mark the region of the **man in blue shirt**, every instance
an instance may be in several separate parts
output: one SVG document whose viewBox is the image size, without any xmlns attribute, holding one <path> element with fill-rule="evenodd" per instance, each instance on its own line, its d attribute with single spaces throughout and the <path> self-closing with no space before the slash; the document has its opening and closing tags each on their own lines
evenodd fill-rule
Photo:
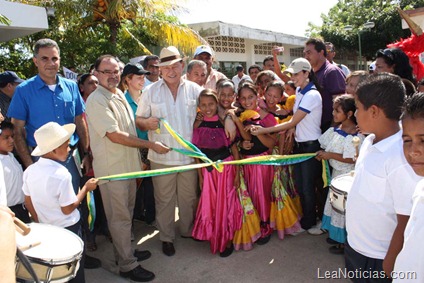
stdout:
<svg viewBox="0 0 424 283">
<path fill-rule="evenodd" d="M 41 39 L 34 45 L 34 55 L 33 60 L 38 70 L 38 75 L 35 76 L 20 84 L 16 89 L 8 111 L 8 116 L 12 118 L 12 122 L 15 127 L 14 134 L 16 150 L 26 168 L 34 162 L 30 154 L 30 148 L 34 148 L 37 145 L 34 138 L 34 132 L 40 127 L 46 123 L 52 121 L 59 123 L 61 125 L 72 123 L 76 123 L 76 133 L 71 137 L 70 144 L 72 149 L 68 158 L 63 165 L 68 168 L 73 178 L 73 187 L 77 191 L 80 179 L 79 171 L 72 157 L 78 143 L 84 153 L 88 151 L 88 133 L 86 125 L 82 118 L 82 114 L 85 110 L 85 106 L 76 83 L 61 77 L 57 75 L 60 65 L 60 50 L 56 42 L 50 39 Z M 89 168 L 89 157 L 88 155 L 83 157 L 83 165 Z"/>
</svg>

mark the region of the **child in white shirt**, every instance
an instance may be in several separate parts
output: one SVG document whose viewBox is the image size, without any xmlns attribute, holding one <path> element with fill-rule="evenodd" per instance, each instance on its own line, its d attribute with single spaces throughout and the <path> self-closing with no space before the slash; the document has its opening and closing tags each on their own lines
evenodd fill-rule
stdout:
<svg viewBox="0 0 424 283">
<path fill-rule="evenodd" d="M 87 181 L 76 196 L 72 184 L 72 177 L 68 170 L 58 162 L 62 162 L 66 160 L 69 152 L 69 140 L 75 129 L 75 124 L 68 124 L 61 126 L 55 122 L 49 122 L 38 129 L 34 135 L 37 145 L 31 154 L 34 156 L 40 156 L 40 159 L 25 170 L 23 177 L 23 191 L 25 195 L 25 203 L 31 215 L 35 222 L 45 223 L 65 228 L 73 232 L 81 237 L 81 231 L 80 214 L 77 208 L 88 192 L 94 190 L 97 186 L 97 180 L 93 178 Z M 84 255 L 82 256 L 80 267 L 75 278 L 69 282 L 85 282 L 84 275 Z"/>
<path fill-rule="evenodd" d="M 24 205 L 24 194 L 22 190 L 22 179 L 23 171 L 21 166 L 14 156 L 12 152 L 14 148 L 13 129 L 13 124 L 3 121 L 0 126 L 0 161 L 2 165 L 2 173 L 4 178 L 4 182 L 6 190 L 7 205 L 15 214 L 19 219 L 26 223 L 30 222 L 29 214 Z"/>
<path fill-rule="evenodd" d="M 420 176 L 421 180 L 416 187 L 415 191 L 412 198 L 413 204 L 409 220 L 405 229 L 403 247 L 396 259 L 394 270 L 393 282 L 423 282 L 424 278 L 424 246 L 423 242 L 424 236 L 424 178 L 424 148 L 423 140 L 424 136 L 424 93 L 419 93 L 413 95 L 407 102 L 401 119 L 402 121 L 403 134 L 402 136 L 404 153 L 407 161 L 411 166 L 416 174 Z M 405 274 L 409 271 L 416 273 Z M 403 277 L 406 275 L 410 277 Z"/>
</svg>

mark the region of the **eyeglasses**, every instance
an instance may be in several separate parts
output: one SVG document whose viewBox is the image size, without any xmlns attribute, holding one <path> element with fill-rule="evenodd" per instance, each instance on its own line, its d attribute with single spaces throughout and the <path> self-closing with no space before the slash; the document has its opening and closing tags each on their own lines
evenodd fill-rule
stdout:
<svg viewBox="0 0 424 283">
<path fill-rule="evenodd" d="M 113 71 L 105 70 L 101 71 L 103 70 L 96 70 L 99 72 L 103 74 L 109 76 L 113 76 L 111 75 L 115 76 L 119 75 L 120 71 L 118 70 Z"/>
<path fill-rule="evenodd" d="M 383 56 L 389 58 L 393 63 L 394 61 L 394 56 L 393 52 L 389 49 L 381 49 L 377 51 L 377 58 L 378 57 L 379 57 L 378 55 L 382 55 L 380 57 Z"/>
</svg>

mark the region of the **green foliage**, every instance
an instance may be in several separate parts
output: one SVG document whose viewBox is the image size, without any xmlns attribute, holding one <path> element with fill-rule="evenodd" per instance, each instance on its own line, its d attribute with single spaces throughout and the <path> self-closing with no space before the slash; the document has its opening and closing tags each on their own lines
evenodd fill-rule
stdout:
<svg viewBox="0 0 424 283">
<path fill-rule="evenodd" d="M 369 60 L 373 59 L 377 50 L 381 48 L 385 48 L 387 44 L 409 37 L 411 34 L 408 29 L 402 31 L 401 24 L 401 19 L 395 7 L 403 9 L 412 9 L 424 6 L 424 0 L 394 0 L 390 1 L 382 0 L 340 0 L 329 12 L 328 15 L 321 15 L 323 22 L 322 27 L 317 27 L 310 24 L 310 32 L 321 35 L 326 41 L 330 41 L 337 46 L 337 50 L 354 51 L 358 50 L 358 32 L 360 33 L 362 44 L 362 54 Z M 363 28 L 363 24 L 370 21 L 375 22 L 375 27 L 369 30 Z M 347 31 L 343 28 L 348 25 L 352 25 L 353 31 Z"/>
<path fill-rule="evenodd" d="M 119 57 L 123 62 L 127 62 L 131 58 L 151 53 L 151 49 L 158 45 L 175 45 L 183 51 L 192 50 L 198 45 L 205 42 L 199 35 L 181 23 L 172 13 L 181 10 L 177 0 L 103 0 L 104 10 L 99 13 L 99 0 L 9 0 L 14 2 L 51 7 L 55 9 L 55 17 L 49 17 L 49 29 L 26 37 L 0 44 L 0 68 L 14 70 L 25 78 L 33 76 L 37 72 L 32 62 L 32 47 L 37 40 L 43 38 L 50 38 L 57 41 L 61 50 L 61 66 L 73 67 L 80 73 L 86 72 L 97 57 L 103 54 L 111 54 Z"/>
</svg>

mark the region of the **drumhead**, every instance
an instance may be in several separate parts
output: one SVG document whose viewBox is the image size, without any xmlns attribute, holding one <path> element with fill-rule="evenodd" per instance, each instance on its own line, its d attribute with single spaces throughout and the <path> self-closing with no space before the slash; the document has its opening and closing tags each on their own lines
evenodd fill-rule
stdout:
<svg viewBox="0 0 424 283">
<path fill-rule="evenodd" d="M 331 181 L 331 187 L 332 187 L 337 190 L 348 193 L 350 192 L 353 182 L 354 176 L 353 178 L 352 174 L 348 173 L 349 174 L 344 174 L 339 176 L 335 178 Z"/>
<path fill-rule="evenodd" d="M 78 255 L 82 253 L 83 247 L 83 242 L 77 235 L 70 231 L 63 228 L 47 224 L 35 223 L 31 223 L 27 225 L 32 229 L 26 237 L 16 232 L 16 241 L 18 246 L 26 246 L 38 242 L 42 243 L 23 252 L 28 257 L 54 264 L 55 263 L 68 262 L 73 259 Z"/>
</svg>

